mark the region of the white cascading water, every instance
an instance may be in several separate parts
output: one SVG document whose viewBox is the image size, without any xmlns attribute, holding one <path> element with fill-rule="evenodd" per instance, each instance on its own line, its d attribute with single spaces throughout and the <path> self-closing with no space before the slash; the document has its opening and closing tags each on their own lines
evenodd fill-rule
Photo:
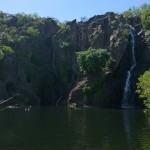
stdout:
<svg viewBox="0 0 150 150">
<path fill-rule="evenodd" d="M 132 72 L 136 65 L 135 54 L 134 50 L 135 48 L 135 30 L 130 24 L 131 43 L 132 49 L 132 60 L 130 70 L 127 71 L 127 76 L 124 88 L 122 103 L 122 108 L 132 108 L 134 107 L 134 103 L 131 97 L 131 78 Z"/>
</svg>

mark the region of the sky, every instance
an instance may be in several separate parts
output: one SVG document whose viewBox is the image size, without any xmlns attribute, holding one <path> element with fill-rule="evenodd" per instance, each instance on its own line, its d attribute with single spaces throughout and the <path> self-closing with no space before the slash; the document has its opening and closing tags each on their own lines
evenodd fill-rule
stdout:
<svg viewBox="0 0 150 150">
<path fill-rule="evenodd" d="M 0 0 L 0 11 L 2 11 L 6 13 L 14 14 L 19 13 L 31 14 L 36 13 L 40 16 L 43 17 L 53 17 L 63 22 L 64 21 L 70 21 L 76 19 L 79 21 L 81 17 L 85 17 L 89 18 L 95 15 L 98 15 L 103 14 L 107 12 L 114 11 L 112 12 L 120 13 L 128 9 L 133 6 L 138 7 L 142 4 L 145 3 L 150 4 L 150 0 Z"/>
</svg>

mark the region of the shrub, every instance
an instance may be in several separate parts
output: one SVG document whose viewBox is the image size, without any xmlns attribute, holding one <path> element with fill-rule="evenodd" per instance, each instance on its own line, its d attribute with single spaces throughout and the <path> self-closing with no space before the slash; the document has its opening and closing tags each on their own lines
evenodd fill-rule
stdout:
<svg viewBox="0 0 150 150">
<path fill-rule="evenodd" d="M 4 56 L 4 54 L 9 54 L 13 53 L 13 51 L 11 47 L 7 46 L 1 46 L 0 49 L 0 60 L 2 60 Z"/>
<path fill-rule="evenodd" d="M 0 60 L 2 60 L 4 55 L 4 54 L 1 50 L 0 52 Z"/>
<path fill-rule="evenodd" d="M 114 46 L 115 48 L 119 46 L 119 40 L 117 40 L 114 44 Z"/>
<path fill-rule="evenodd" d="M 104 79 L 98 76 L 97 78 L 93 78 L 92 81 L 93 82 L 90 82 L 84 85 L 82 89 L 82 92 L 86 95 L 90 95 L 94 94 L 101 89 L 103 85 Z"/>
<path fill-rule="evenodd" d="M 145 30 L 149 30 L 150 28 L 150 9 L 145 9 L 141 14 L 141 18 L 143 27 Z"/>
<path fill-rule="evenodd" d="M 71 27 L 65 23 L 59 23 L 60 29 L 59 31 L 63 31 L 69 29 Z"/>
<path fill-rule="evenodd" d="M 0 52 L 1 51 L 4 53 L 10 54 L 14 52 L 13 51 L 11 47 L 7 46 L 1 46 L 0 48 Z"/>
<path fill-rule="evenodd" d="M 132 12 L 129 10 L 124 12 L 123 11 L 123 16 L 126 20 L 132 16 Z"/>
<path fill-rule="evenodd" d="M 121 21 L 119 24 L 120 29 L 121 28 L 125 27 L 124 26 L 124 25 Z"/>
<path fill-rule="evenodd" d="M 63 40 L 60 44 L 60 47 L 63 49 L 68 49 L 70 47 L 70 43 L 68 42 L 63 42 Z"/>
<path fill-rule="evenodd" d="M 116 20 L 112 20 L 114 21 L 111 21 L 111 25 L 115 25 L 116 24 Z"/>
<path fill-rule="evenodd" d="M 116 20 L 112 20 L 114 21 L 111 21 L 111 26 L 113 29 L 116 24 Z"/>
<path fill-rule="evenodd" d="M 142 75 L 138 78 L 139 82 L 138 84 L 137 82 L 137 88 L 136 92 L 138 93 L 140 98 L 142 98 L 147 109 L 150 109 L 150 70 L 148 71 L 147 71 Z"/>
<path fill-rule="evenodd" d="M 79 65 L 81 72 L 88 73 L 94 73 L 99 71 L 103 69 L 104 68 L 110 67 L 108 66 L 110 65 L 112 61 L 112 57 L 107 52 L 105 49 L 94 49 L 90 48 L 86 51 L 83 51 L 75 53 L 77 54 L 77 61 Z"/>
<path fill-rule="evenodd" d="M 86 85 L 84 85 L 83 89 L 82 87 L 82 92 L 87 95 L 92 94 L 92 91 L 90 86 Z"/>
<path fill-rule="evenodd" d="M 130 34 L 128 29 L 124 29 L 123 31 L 123 35 L 129 36 Z"/>
<path fill-rule="evenodd" d="M 141 16 L 141 18 L 143 21 L 142 22 L 146 20 L 147 23 L 150 19 L 146 16 L 149 16 L 149 12 L 147 11 L 150 11 L 150 5 L 146 3 L 143 4 L 139 7 L 134 7 L 134 6 L 128 10 L 123 12 L 123 16 L 126 20 L 131 17 L 137 16 Z M 144 23 L 145 25 L 145 22 Z"/>
<path fill-rule="evenodd" d="M 38 37 L 39 33 L 40 33 L 38 29 L 36 29 L 33 27 L 29 27 L 26 32 L 27 34 L 33 37 Z"/>
</svg>

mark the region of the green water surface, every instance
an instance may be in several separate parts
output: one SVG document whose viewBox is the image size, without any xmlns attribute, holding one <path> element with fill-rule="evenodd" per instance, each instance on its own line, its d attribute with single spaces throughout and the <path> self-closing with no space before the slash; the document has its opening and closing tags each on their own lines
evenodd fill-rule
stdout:
<svg viewBox="0 0 150 150">
<path fill-rule="evenodd" d="M 99 109 L 89 108 L 91 109 L 77 109 L 77 110 L 60 107 L 53 108 L 51 107 L 46 107 L 36 108 L 32 107 L 28 112 L 25 108 L 13 109 L 6 109 L 0 112 L 0 150 L 150 150 L 150 116 L 145 115 L 142 110 L 121 110 Z"/>
</svg>

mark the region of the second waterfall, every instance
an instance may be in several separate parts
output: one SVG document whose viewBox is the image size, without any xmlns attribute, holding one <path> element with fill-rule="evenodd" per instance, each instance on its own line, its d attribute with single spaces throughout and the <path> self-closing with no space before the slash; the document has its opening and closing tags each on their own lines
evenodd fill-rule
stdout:
<svg viewBox="0 0 150 150">
<path fill-rule="evenodd" d="M 135 52 L 135 30 L 130 24 L 129 28 L 130 27 L 129 31 L 130 29 L 131 40 L 132 54 L 131 58 L 132 57 L 130 69 L 127 71 L 127 76 L 124 87 L 122 102 L 122 106 L 120 107 L 125 108 L 133 108 L 134 106 L 134 102 L 131 95 L 132 95 L 131 90 L 131 80 L 132 72 L 136 65 Z"/>
</svg>

